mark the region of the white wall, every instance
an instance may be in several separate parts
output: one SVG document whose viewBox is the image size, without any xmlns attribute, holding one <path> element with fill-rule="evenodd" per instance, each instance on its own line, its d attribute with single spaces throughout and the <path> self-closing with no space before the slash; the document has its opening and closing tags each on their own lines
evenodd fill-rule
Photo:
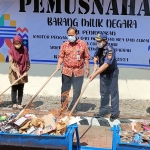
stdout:
<svg viewBox="0 0 150 150">
<path fill-rule="evenodd" d="M 124 68 L 119 68 L 120 72 L 119 79 L 119 85 L 120 99 L 150 99 L 150 70 L 146 69 L 142 69 Z M 55 71 L 55 65 L 34 64 L 31 64 L 31 68 L 29 72 L 29 84 L 28 82 L 25 86 L 24 94 L 35 94 L 45 82 L 50 75 Z M 47 96 L 52 95 L 57 96 L 55 95 L 60 96 L 61 84 L 61 73 L 60 71 L 55 74 L 55 75 L 41 92 L 39 95 Z M 9 64 L 7 63 L 0 63 L 0 92 L 1 92 L 10 85 L 8 78 L 8 70 Z M 83 97 L 89 97 L 98 98 L 100 97 L 99 90 L 99 79 L 98 77 L 92 81 L 88 86 L 85 92 L 84 93 Z M 10 94 L 10 89 L 5 93 Z M 84 84 L 85 84 L 87 80 L 86 78 Z M 92 66 L 91 68 L 91 73 L 92 71 Z"/>
</svg>

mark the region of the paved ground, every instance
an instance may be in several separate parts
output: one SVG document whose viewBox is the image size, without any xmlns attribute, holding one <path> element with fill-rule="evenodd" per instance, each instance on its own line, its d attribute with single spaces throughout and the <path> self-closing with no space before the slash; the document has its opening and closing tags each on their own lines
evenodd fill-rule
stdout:
<svg viewBox="0 0 150 150">
<path fill-rule="evenodd" d="M 81 143 L 81 145 L 92 146 L 97 147 L 110 148 L 112 145 L 112 132 L 111 132 L 109 127 L 103 127 L 93 126 L 89 126 L 81 125 L 83 126 L 79 126 L 79 132 Z"/>
<path fill-rule="evenodd" d="M 120 100 L 120 107 L 121 115 L 127 114 L 139 116 L 140 115 L 144 116 L 150 114 L 150 99 L 146 100 L 138 100 L 133 99 L 129 100 Z M 39 96 L 34 100 L 33 105 L 35 109 L 39 109 L 48 110 L 58 108 L 60 107 L 60 98 L 59 96 L 57 97 L 52 96 L 48 97 Z M 100 102 L 99 99 L 95 99 L 83 97 L 80 102 L 76 109 L 79 112 L 85 112 L 94 113 L 99 111 Z M 0 107 L 11 107 L 10 96 L 11 95 L 4 95 L 0 97 L 3 101 L 3 103 Z M 32 96 L 30 95 L 24 95 L 23 101 L 23 105 L 27 104 L 30 101 Z"/>
<path fill-rule="evenodd" d="M 110 130 L 110 126 L 107 124 L 106 126 L 106 121 L 104 121 L 109 119 L 107 118 L 100 119 L 97 121 L 101 123 L 99 124 L 105 124 L 100 126 L 93 124 L 90 126 L 91 124 L 86 125 L 82 122 L 89 122 L 90 121 L 85 121 L 87 116 L 91 117 L 92 118 L 95 112 L 98 112 L 99 108 L 99 103 L 100 105 L 99 99 L 91 99 L 83 97 L 76 110 L 78 111 L 77 115 L 84 117 L 83 121 L 82 120 L 79 124 L 79 133 L 82 146 L 83 145 L 93 146 L 96 147 L 105 147 L 110 148 L 112 143 L 112 133 Z M 149 116 L 150 110 L 150 100 L 136 100 L 132 99 L 134 100 L 120 100 L 120 112 L 121 110 L 120 118 L 122 119 L 118 120 L 122 123 L 129 123 L 132 121 L 129 119 L 141 119 L 141 118 L 145 119 L 149 119 L 150 115 Z M 35 100 L 32 106 L 36 109 L 47 110 L 58 108 L 60 107 L 60 97 L 52 97 L 54 96 L 48 97 L 44 97 L 40 96 L 35 99 Z M 10 96 L 11 95 L 5 95 L 0 98 L 4 101 L 3 102 L 0 107 L 7 107 L 7 108 L 11 107 Z M 28 95 L 25 95 L 24 98 L 23 103 L 24 105 L 28 103 L 32 96 Z M 1 148 L 0 146 L 0 150 L 8 150 L 12 148 L 4 146 L 2 146 Z M 21 150 L 31 150 L 28 148 L 18 148 Z M 126 120 L 125 121 L 121 118 L 126 118 Z M 129 121 L 126 122 L 127 118 Z M 14 148 L 17 150 L 19 149 Z M 33 150 L 35 149 L 30 149 Z"/>
</svg>

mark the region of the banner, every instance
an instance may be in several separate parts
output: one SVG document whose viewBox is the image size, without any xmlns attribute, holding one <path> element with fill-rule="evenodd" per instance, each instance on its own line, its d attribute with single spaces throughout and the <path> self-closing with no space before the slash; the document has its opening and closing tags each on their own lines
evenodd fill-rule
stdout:
<svg viewBox="0 0 150 150">
<path fill-rule="evenodd" d="M 116 51 L 116 58 L 119 66 L 126 67 L 150 68 L 150 26 L 150 0 L 0 0 L 0 62 L 8 62 L 8 50 L 11 46 L 12 42 L 12 38 L 16 35 L 20 35 L 23 39 L 23 43 L 28 47 L 31 63 L 37 63 L 56 64 L 58 59 L 59 50 L 62 43 L 67 40 L 67 28 L 74 25 L 78 30 L 78 37 L 83 40 L 87 42 L 91 56 L 90 63 L 91 65 L 93 62 L 93 57 L 96 47 L 96 43 L 94 39 L 99 31 L 105 32 L 108 37 L 108 42 L 113 46 Z"/>
</svg>

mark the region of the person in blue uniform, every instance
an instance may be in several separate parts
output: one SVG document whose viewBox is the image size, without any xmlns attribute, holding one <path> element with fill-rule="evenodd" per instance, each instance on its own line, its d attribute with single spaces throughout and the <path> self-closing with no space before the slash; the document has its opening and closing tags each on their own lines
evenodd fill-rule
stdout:
<svg viewBox="0 0 150 150">
<path fill-rule="evenodd" d="M 120 113 L 119 108 L 119 101 L 118 82 L 118 78 L 119 72 L 116 59 L 115 52 L 114 48 L 109 44 L 107 40 L 107 36 L 105 33 L 101 32 L 102 33 L 99 33 L 95 39 L 97 43 L 97 49 L 94 55 L 94 68 L 95 72 L 90 76 L 90 81 L 92 81 L 96 76 L 100 74 L 100 90 L 101 100 L 100 111 L 97 113 L 95 115 L 96 118 L 104 117 L 108 112 L 109 103 L 110 97 L 111 99 L 111 112 L 110 121 L 112 121 L 118 118 Z M 99 66 L 98 68 L 98 64 L 99 62 Z"/>
</svg>

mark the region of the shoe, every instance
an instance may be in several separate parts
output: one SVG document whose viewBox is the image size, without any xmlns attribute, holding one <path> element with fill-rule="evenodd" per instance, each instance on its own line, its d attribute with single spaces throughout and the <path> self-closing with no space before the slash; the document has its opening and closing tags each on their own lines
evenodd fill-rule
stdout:
<svg viewBox="0 0 150 150">
<path fill-rule="evenodd" d="M 110 121 L 112 122 L 118 118 L 119 118 L 119 115 L 113 116 L 112 114 L 110 117 Z"/>
<path fill-rule="evenodd" d="M 101 118 L 106 116 L 104 115 L 103 115 L 98 112 L 99 113 L 94 114 L 95 119 L 96 118 Z"/>
<path fill-rule="evenodd" d="M 13 110 L 17 109 L 17 104 L 13 104 L 12 109 L 15 109 Z"/>
<path fill-rule="evenodd" d="M 19 105 L 16 107 L 20 110 L 22 110 L 24 108 L 20 105 Z"/>
</svg>

